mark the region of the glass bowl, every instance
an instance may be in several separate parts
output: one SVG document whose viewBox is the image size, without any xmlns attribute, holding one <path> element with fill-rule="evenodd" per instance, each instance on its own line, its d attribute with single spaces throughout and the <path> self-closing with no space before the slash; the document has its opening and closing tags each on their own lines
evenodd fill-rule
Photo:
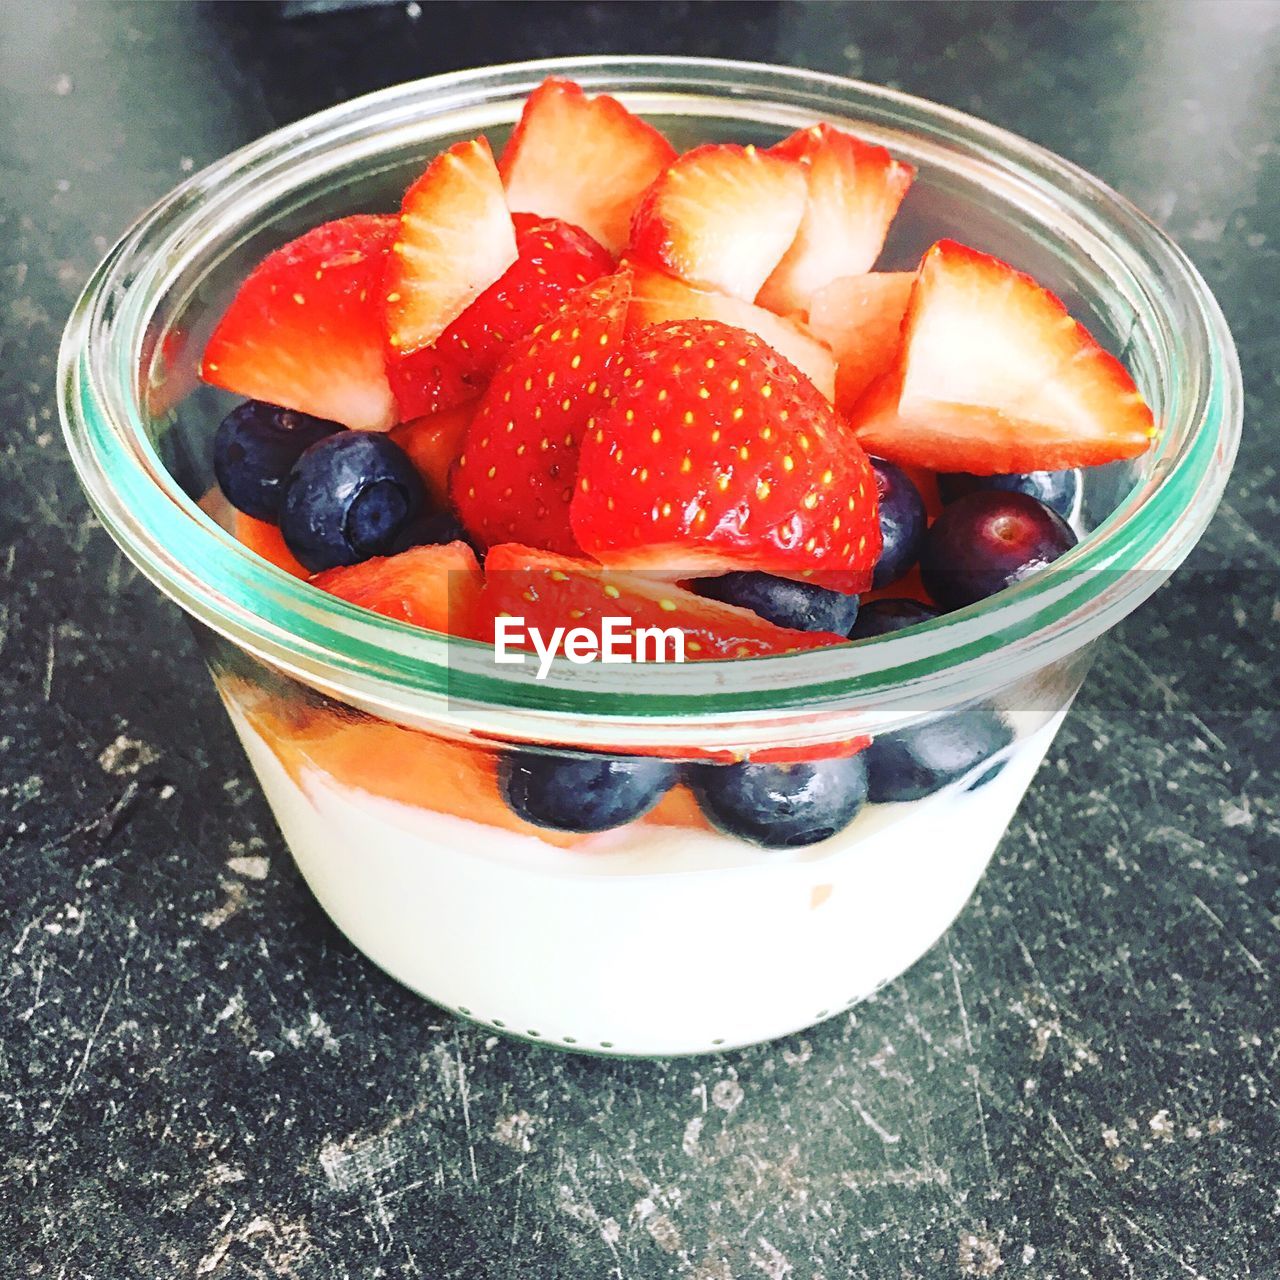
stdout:
<svg viewBox="0 0 1280 1280">
<path fill-rule="evenodd" d="M 385 971 L 455 1013 L 509 1033 L 595 1053 L 667 1055 L 742 1045 L 786 1034 L 844 1010 L 905 970 L 942 934 L 972 892 L 1082 681 L 1097 640 L 1162 582 L 1196 543 L 1220 498 L 1239 437 L 1242 389 L 1233 345 L 1219 309 L 1192 265 L 1154 225 L 1099 181 L 1026 141 L 952 110 L 871 85 L 794 69 L 699 59 L 610 57 L 547 60 L 433 77 L 359 98 L 273 133 L 192 177 L 141 218 L 98 267 L 66 327 L 58 378 L 62 422 L 84 488 L 107 529 L 141 570 L 190 615 L 219 690 L 302 873 L 337 926 Z M 495 666 L 490 648 L 415 629 L 350 606 L 269 565 L 237 540 L 211 486 L 210 439 L 232 400 L 197 381 L 202 345 L 239 283 L 263 254 L 322 220 L 389 209 L 433 153 L 483 131 L 498 151 L 530 90 L 552 73 L 617 96 L 683 147 L 710 140 L 765 144 L 821 119 L 885 145 L 919 172 L 879 265 L 908 270 L 932 241 L 949 235 L 1004 258 L 1044 283 L 1132 370 L 1163 431 L 1142 459 L 1089 471 L 1077 523 L 1089 533 L 1061 560 L 1010 591 L 905 633 L 814 654 L 629 669 L 558 664 L 542 682 L 525 667 Z M 838 756 L 870 739 L 859 760 L 871 800 L 845 828 L 802 848 L 763 849 L 713 830 L 693 797 L 713 769 Z M 528 826 L 503 803 L 502 781 L 519 762 L 589 753 L 669 758 L 686 779 L 641 821 L 585 838 Z"/>
</svg>

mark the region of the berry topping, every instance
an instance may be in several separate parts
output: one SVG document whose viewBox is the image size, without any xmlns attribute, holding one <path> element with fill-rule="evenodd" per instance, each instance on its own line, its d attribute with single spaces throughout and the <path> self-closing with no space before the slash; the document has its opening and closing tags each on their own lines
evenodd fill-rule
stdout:
<svg viewBox="0 0 1280 1280">
<path fill-rule="evenodd" d="M 885 148 L 861 140 L 825 123 L 798 131 L 772 148 L 768 153 L 803 163 L 808 191 L 803 217 L 794 241 L 760 291 L 759 304 L 781 313 L 808 312 L 815 292 L 840 277 L 869 272 L 881 250 L 890 225 L 914 177 L 914 167 L 895 160 Z"/>
<path fill-rule="evenodd" d="M 342 429 L 341 425 L 260 401 L 249 400 L 228 414 L 219 426 L 214 443 L 214 471 L 223 495 L 238 510 L 262 520 L 275 521 L 278 517 L 283 482 L 301 453 L 313 443 Z"/>
<path fill-rule="evenodd" d="M 835 403 L 841 414 L 849 414 L 872 382 L 892 366 L 902 341 L 902 324 L 915 279 L 915 272 L 873 273 L 839 279 L 814 292 L 809 313 L 809 327 L 816 336 L 829 346 L 836 360 Z"/>
<path fill-rule="evenodd" d="M 869 779 L 869 796 L 874 804 L 918 800 L 961 778 L 1013 742 L 1011 730 L 990 708 L 974 706 L 900 732 L 879 735 L 865 753 Z"/>
<path fill-rule="evenodd" d="M 1109 462 L 1142 454 L 1157 433 L 1151 413 L 1124 367 L 1094 341 L 1054 295 L 1005 263 L 951 241 L 941 241 L 926 252 L 904 321 L 904 342 L 893 368 L 874 383 L 852 414 L 855 432 L 868 450 L 892 460 L 940 470 L 985 474 L 1061 469 Z"/>
<path fill-rule="evenodd" d="M 289 550 L 276 524 L 258 519 L 236 510 L 233 517 L 232 531 L 237 540 L 264 559 L 293 576 L 305 579 L 310 577 L 309 572 Z"/>
<path fill-rule="evenodd" d="M 914 483 L 902 469 L 879 458 L 871 458 L 871 464 L 876 476 L 879 499 L 878 507 L 883 549 L 874 571 L 873 586 L 879 588 L 894 582 L 911 568 L 918 559 L 928 525 L 925 503 Z"/>
<path fill-rule="evenodd" d="M 1065 519 L 1070 520 L 1075 512 L 1081 494 L 1081 475 L 1077 469 L 1055 471 L 1038 471 L 1003 475 L 975 476 L 964 473 L 945 473 L 937 477 L 942 501 L 948 504 L 974 491 L 987 490 L 1024 493 L 1040 501 Z"/>
<path fill-rule="evenodd" d="M 286 479 L 280 517 L 281 532 L 294 555 L 313 572 L 341 565 L 354 564 L 389 552 L 406 526 L 417 517 L 426 499 L 421 479 L 406 454 L 383 433 L 349 431 L 322 439 L 304 452 Z"/>
<path fill-rule="evenodd" d="M 393 352 L 387 370 L 403 418 L 436 413 L 473 399 L 482 393 L 496 369 L 517 343 L 568 295 L 613 269 L 611 257 L 581 229 L 553 219 L 540 219 L 528 214 L 513 214 L 519 256 L 515 262 L 452 322 L 433 344 L 403 357 Z"/>
<path fill-rule="evenodd" d="M 760 572 L 730 572 L 716 577 L 695 579 L 690 586 L 698 595 L 748 609 L 778 626 L 798 630 L 847 634 L 858 613 L 859 598 L 809 583 Z"/>
<path fill-rule="evenodd" d="M 403 423 L 392 429 L 389 436 L 408 456 L 418 471 L 433 502 L 444 506 L 448 500 L 448 480 L 450 471 L 460 452 L 466 432 L 475 411 L 474 405 L 464 405 Z"/>
<path fill-rule="evenodd" d="M 666 269 L 692 285 L 721 291 L 751 302 L 793 241 L 805 209 L 807 190 L 804 168 L 795 161 L 746 147 L 710 144 L 685 152 L 651 187 L 636 212 L 628 256 Z"/>
<path fill-rule="evenodd" d="M 617 100 L 604 94 L 590 99 L 576 83 L 551 77 L 528 97 L 518 124 L 501 156 L 499 165 L 511 209 L 564 220 L 582 228 L 615 255 L 627 242 L 633 212 L 642 194 L 675 158 L 676 152 L 658 131 L 625 109 Z"/>
<path fill-rule="evenodd" d="M 887 597 L 864 603 L 860 608 L 856 622 L 849 633 L 850 639 L 865 639 L 889 634 L 942 616 L 938 610 L 915 599 Z"/>
<path fill-rule="evenodd" d="M 664 760 L 646 757 L 616 757 L 512 750 L 499 760 L 499 783 L 504 800 L 518 817 L 537 826 L 573 832 L 598 832 L 626 824 L 646 814 L 677 781 L 677 767 Z"/>
<path fill-rule="evenodd" d="M 845 828 L 855 818 L 867 799 L 869 774 L 862 754 L 807 763 L 771 764 L 700 765 L 689 770 L 690 784 L 707 818 L 724 833 L 767 848 L 795 848 L 820 842 Z"/>
<path fill-rule="evenodd" d="M 500 179 L 488 144 L 483 138 L 457 144 L 435 158 L 403 197 L 396 239 L 386 275 L 385 301 L 388 342 L 394 353 L 406 356 L 437 341 L 448 327 L 517 260 L 516 236 Z"/>
<path fill-rule="evenodd" d="M 920 560 L 922 580 L 931 597 L 946 609 L 960 608 L 986 598 L 1036 573 L 1076 544 L 1077 539 L 1071 528 L 1057 513 L 1023 492 L 981 491 L 970 494 L 947 507 L 929 530 Z"/>
<path fill-rule="evenodd" d="M 395 406 L 384 366 L 380 289 L 388 252 L 397 230 L 394 216 L 359 215 L 320 225 L 269 255 L 247 277 L 205 347 L 201 371 L 203 380 L 232 392 L 360 429 L 385 430 L 395 421 Z"/>
<path fill-rule="evenodd" d="M 752 334 L 714 322 L 686 321 L 648 327 L 629 341 L 614 370 L 616 399 L 585 434 L 570 520 L 580 546 L 603 563 L 682 577 L 751 569 L 813 580 L 832 589 L 856 593 L 866 588 L 880 549 L 874 476 L 866 457 L 823 398 L 793 366 Z"/>
<path fill-rule="evenodd" d="M 479 566 L 471 549 L 460 541 L 442 545 L 420 546 L 389 557 L 371 559 L 358 564 L 330 569 L 313 577 L 312 584 L 336 596 L 391 618 L 435 631 L 457 635 L 473 634 L 476 606 L 482 582 Z"/>
<path fill-rule="evenodd" d="M 570 297 L 553 316 L 538 325 L 494 378 L 470 424 L 451 481 L 452 497 L 466 527 L 484 544 L 517 541 L 568 553 L 578 550 L 568 519 L 582 433 L 607 406 L 611 380 L 605 366 L 622 341 L 630 279 L 623 274 L 608 277 Z"/>
</svg>

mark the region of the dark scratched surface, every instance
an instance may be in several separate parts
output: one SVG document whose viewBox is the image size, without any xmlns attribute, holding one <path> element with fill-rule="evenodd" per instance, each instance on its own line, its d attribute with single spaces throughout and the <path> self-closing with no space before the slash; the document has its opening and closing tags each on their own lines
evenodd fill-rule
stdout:
<svg viewBox="0 0 1280 1280">
<path fill-rule="evenodd" d="M 1224 1280 L 1280 1276 L 1280 904 L 1276 673 L 1278 656 L 1277 301 L 1280 297 L 1280 4 L 1169 5 L 402 5 L 280 22 L 272 5 L 0 3 L 0 1276 L 76 1280 L 392 1277 L 751 1278 L 1123 1277 Z M 369 88 L 468 64 L 586 51 L 693 52 L 791 63 L 883 81 L 978 113 L 1080 161 L 1152 213 L 1187 248 L 1220 296 L 1241 348 L 1248 393 L 1247 436 L 1224 506 L 1185 573 L 1117 631 L 972 902 L 946 939 L 871 1003 L 810 1033 L 748 1051 L 664 1065 L 588 1060 L 497 1039 L 441 1016 L 364 963 L 327 923 L 294 872 L 179 616 L 128 566 L 86 512 L 58 435 L 53 407 L 54 352 L 63 319 L 94 261 L 129 221 L 184 174 L 270 128 Z"/>
</svg>

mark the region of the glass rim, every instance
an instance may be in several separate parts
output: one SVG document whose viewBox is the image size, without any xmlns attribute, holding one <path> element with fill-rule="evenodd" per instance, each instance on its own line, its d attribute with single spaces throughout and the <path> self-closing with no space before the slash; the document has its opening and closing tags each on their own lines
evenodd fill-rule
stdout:
<svg viewBox="0 0 1280 1280">
<path fill-rule="evenodd" d="M 236 150 L 183 182 L 136 221 L 95 270 L 68 320 L 59 356 L 58 405 L 69 449 L 90 502 L 112 536 L 147 577 L 195 618 L 269 664 L 356 706 L 409 724 L 454 723 L 473 732 L 585 744 L 764 744 L 785 736 L 830 740 L 864 731 L 933 700 L 979 696 L 1086 644 L 1145 599 L 1191 550 L 1216 506 L 1234 458 L 1242 417 L 1241 372 L 1225 318 L 1202 278 L 1180 249 L 1136 208 L 1093 176 L 1036 144 L 966 114 L 898 91 L 803 69 L 713 59 L 658 57 L 555 58 L 460 71 L 396 85 L 324 110 Z M 525 668 L 494 667 L 490 646 L 443 637 L 358 609 L 281 572 L 235 540 L 183 492 L 160 460 L 149 437 L 139 391 L 147 322 L 184 265 L 305 178 L 337 171 L 431 124 L 440 133 L 513 122 L 525 93 L 549 74 L 568 74 L 593 92 L 610 91 L 637 109 L 718 113 L 793 126 L 854 116 L 859 126 L 914 139 L 956 163 L 977 167 L 1011 197 L 1064 219 L 1108 272 L 1153 344 L 1164 395 L 1161 437 L 1150 469 L 1106 519 L 1062 559 L 1005 593 L 900 634 L 843 647 L 776 657 L 646 668 L 622 687 L 611 670 L 558 663 L 544 682 L 525 678 Z"/>
</svg>

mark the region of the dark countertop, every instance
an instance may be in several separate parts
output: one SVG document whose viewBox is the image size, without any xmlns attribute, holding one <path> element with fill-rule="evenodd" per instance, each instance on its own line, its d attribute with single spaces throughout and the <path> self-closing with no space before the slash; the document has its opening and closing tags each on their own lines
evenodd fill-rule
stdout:
<svg viewBox="0 0 1280 1280">
<path fill-rule="evenodd" d="M 533 1276 L 586 1278 L 1119 1277 L 1225 1280 L 1280 1275 L 1280 922 L 1276 420 L 1280 274 L 1280 5 L 1227 0 L 1191 5 L 484 5 L 395 7 L 278 23 L 270 7 L 0 1 L 0 529 L 0 904 L 0 1275 L 67 1280 Z M 716 1058 L 646 1064 L 584 1059 L 494 1038 L 443 1016 L 371 968 L 328 925 L 293 869 L 178 614 L 124 562 L 87 512 L 60 441 L 53 405 L 54 353 L 63 319 L 95 260 L 132 217 L 188 171 L 274 126 L 369 88 L 470 63 L 586 51 L 698 52 L 806 65 L 882 81 L 976 112 L 1080 161 L 1155 215 L 1192 254 L 1223 302 L 1245 362 L 1249 426 L 1226 502 L 1187 571 L 1117 630 L 971 904 L 947 937 L 903 978 L 851 1014 L 788 1041 Z"/>
</svg>

